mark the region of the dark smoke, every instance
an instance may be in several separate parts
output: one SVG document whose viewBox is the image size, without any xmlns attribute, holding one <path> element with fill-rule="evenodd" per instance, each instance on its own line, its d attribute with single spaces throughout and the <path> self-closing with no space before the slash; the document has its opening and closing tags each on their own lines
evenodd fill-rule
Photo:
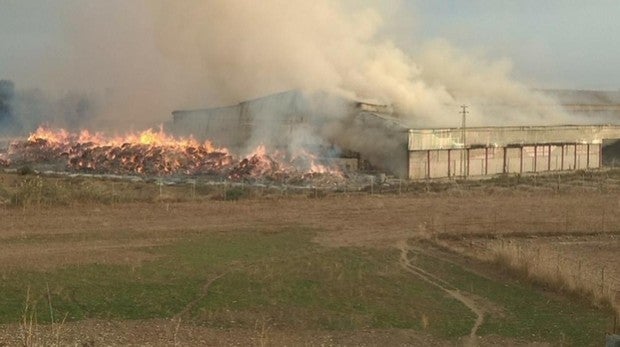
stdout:
<svg viewBox="0 0 620 347">
<path fill-rule="evenodd" d="M 73 131 L 90 127 L 97 116 L 97 98 L 83 93 L 69 92 L 57 98 L 50 97 L 39 89 L 32 89 L 24 90 L 16 89 L 15 84 L 9 80 L 0 80 L 0 134 L 12 136 L 25 135 L 35 130 L 42 125 L 64 128 Z"/>
<path fill-rule="evenodd" d="M 15 91 L 13 82 L 8 80 L 0 80 L 0 134 L 5 134 L 13 132 L 15 125 L 13 105 L 14 101 Z"/>
</svg>

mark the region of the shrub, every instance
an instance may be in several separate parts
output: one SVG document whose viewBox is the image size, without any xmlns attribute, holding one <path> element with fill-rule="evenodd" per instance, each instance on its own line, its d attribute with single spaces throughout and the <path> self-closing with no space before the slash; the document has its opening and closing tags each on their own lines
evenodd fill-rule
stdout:
<svg viewBox="0 0 620 347">
<path fill-rule="evenodd" d="M 35 176 L 31 177 L 28 177 L 21 182 L 16 191 L 10 196 L 10 203 L 13 205 L 25 207 L 29 205 L 41 205 L 68 204 L 70 200 L 70 196 L 66 189 L 57 181 L 52 183 L 46 182 L 39 176 Z"/>
<path fill-rule="evenodd" d="M 35 172 L 31 167 L 26 165 L 27 166 L 22 166 L 16 170 L 19 175 L 31 175 L 35 173 Z"/>
<path fill-rule="evenodd" d="M 224 196 L 224 200 L 231 201 L 236 201 L 247 196 L 247 194 L 246 190 L 241 187 L 233 187 L 226 189 Z"/>
</svg>

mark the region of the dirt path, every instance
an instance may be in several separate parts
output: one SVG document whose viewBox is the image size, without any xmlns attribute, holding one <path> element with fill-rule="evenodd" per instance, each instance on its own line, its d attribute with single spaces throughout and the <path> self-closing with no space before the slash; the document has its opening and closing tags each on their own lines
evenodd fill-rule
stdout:
<svg viewBox="0 0 620 347">
<path fill-rule="evenodd" d="M 174 319 L 177 319 L 180 324 L 182 318 L 196 306 L 200 301 L 206 297 L 212 284 L 216 281 L 220 279 L 230 273 L 233 270 L 231 269 L 220 274 L 212 278 L 206 282 L 202 289 L 202 293 L 197 297 L 185 306 L 179 313 L 174 316 Z"/>
<path fill-rule="evenodd" d="M 476 334 L 478 329 L 482 324 L 484 320 L 485 310 L 472 299 L 461 292 L 448 282 L 430 273 L 419 267 L 414 265 L 409 257 L 409 252 L 417 252 L 413 248 L 409 246 L 406 240 L 398 242 L 398 247 L 401 252 L 399 262 L 402 267 L 407 271 L 417 276 L 424 281 L 438 288 L 453 298 L 462 303 L 472 311 L 477 317 L 473 327 L 470 331 L 469 338 L 472 342 L 476 340 Z"/>
<path fill-rule="evenodd" d="M 176 319 L 124 320 L 102 320 L 89 319 L 75 322 L 67 322 L 59 326 L 37 325 L 29 337 L 33 346 L 198 346 L 354 346 L 419 346 L 442 347 L 454 346 L 454 343 L 434 337 L 426 333 L 407 329 L 390 329 L 343 331 L 329 331 L 294 329 L 280 329 L 258 324 L 254 329 L 228 328 L 213 328 L 196 325 Z M 22 327 L 18 324 L 0 325 L 0 346 L 24 346 L 24 339 L 20 336 Z M 504 345 L 514 345 L 514 341 L 494 338 L 484 342 L 489 346 Z"/>
</svg>

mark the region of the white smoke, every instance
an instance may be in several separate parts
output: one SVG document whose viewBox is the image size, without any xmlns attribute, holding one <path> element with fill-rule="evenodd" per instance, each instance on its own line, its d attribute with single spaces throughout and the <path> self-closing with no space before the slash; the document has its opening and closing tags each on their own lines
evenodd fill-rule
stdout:
<svg viewBox="0 0 620 347">
<path fill-rule="evenodd" d="M 359 0 L 262 0 L 187 0 L 179 1 L 157 0 L 117 0 L 95 1 L 64 0 L 61 15 L 65 26 L 63 47 L 67 47 L 59 57 L 56 49 L 31 71 L 43 80 L 41 84 L 59 95 L 66 95 L 69 90 L 96 97 L 98 117 L 90 122 L 103 128 L 151 125 L 169 120 L 173 109 L 202 108 L 232 104 L 273 93 L 294 89 L 311 91 L 322 90 L 357 99 L 371 99 L 394 105 L 399 115 L 407 125 L 423 127 L 440 126 L 458 126 L 458 111 L 461 104 L 470 105 L 471 125 L 490 125 L 562 123 L 570 120 L 553 101 L 536 93 L 511 78 L 511 65 L 508 60 L 492 61 L 484 57 L 457 49 L 446 41 L 420 42 L 414 53 L 400 48 L 391 40 L 385 27 L 398 28 L 393 22 L 416 20 L 397 16 L 399 1 Z"/>
<path fill-rule="evenodd" d="M 495 125 L 563 122 L 567 117 L 553 101 L 534 92 L 511 78 L 511 63 L 507 60 L 494 61 L 458 50 L 445 41 L 422 43 L 418 55 L 409 54 L 378 33 L 383 22 L 392 19 L 383 17 L 378 7 L 368 7 L 330 0 L 302 1 L 272 0 L 257 3 L 251 0 L 191 0 L 179 2 L 148 2 L 156 19 L 157 45 L 167 58 L 184 68 L 180 76 L 190 90 L 203 92 L 204 98 L 216 103 L 227 104 L 288 89 L 326 90 L 364 99 L 377 99 L 397 106 L 401 117 L 416 126 L 456 126 L 455 116 L 461 104 L 471 105 L 471 125 Z"/>
</svg>

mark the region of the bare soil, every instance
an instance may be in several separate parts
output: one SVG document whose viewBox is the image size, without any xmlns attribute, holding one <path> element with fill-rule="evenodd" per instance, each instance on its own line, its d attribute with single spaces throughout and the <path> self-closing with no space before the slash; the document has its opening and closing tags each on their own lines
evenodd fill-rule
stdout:
<svg viewBox="0 0 620 347">
<path fill-rule="evenodd" d="M 31 336 L 35 345 L 122 346 L 289 346 L 455 346 L 454 342 L 443 341 L 423 332 L 401 329 L 392 329 L 353 331 L 304 331 L 274 330 L 258 324 L 255 329 L 215 329 L 186 324 L 177 320 L 167 320 L 159 319 L 127 321 L 91 320 L 72 322 L 54 326 L 38 326 Z M 457 345 L 495 346 L 499 345 L 512 346 L 522 345 L 533 346 L 550 346 L 545 343 L 527 343 L 517 340 L 494 336 L 476 337 L 473 341 L 469 338 L 463 338 Z M 0 346 L 20 345 L 24 340 L 24 328 L 18 325 L 0 325 Z"/>
<path fill-rule="evenodd" d="M 113 238 L 120 233 L 139 239 L 173 239 L 188 232 L 223 231 L 227 230 L 277 228 L 291 226 L 302 226 L 327 230 L 317 240 L 328 246 L 355 245 L 377 247 L 393 246 L 395 241 L 419 232 L 460 236 L 467 236 L 479 234 L 567 234 L 620 233 L 620 197 L 616 194 L 603 194 L 595 192 L 586 192 L 571 194 L 551 194 L 544 191 L 540 193 L 514 192 L 510 194 L 490 194 L 479 192 L 459 196 L 437 193 L 412 196 L 372 195 L 338 195 L 315 199 L 296 197 L 252 200 L 167 203 L 145 203 L 67 206 L 39 208 L 33 205 L 27 209 L 0 207 L 0 240 L 58 235 L 95 235 L 99 238 Z M 605 215 L 603 226 L 601 220 L 603 210 Z"/>
<path fill-rule="evenodd" d="M 554 193 L 547 190 L 528 191 L 490 191 L 429 193 L 414 195 L 336 195 L 323 198 L 290 197 L 251 200 L 168 203 L 92 204 L 39 208 L 31 205 L 25 209 L 0 206 L 0 269 L 30 269 L 45 270 L 70 264 L 97 263 L 120 263 L 139 264 L 153 257 L 143 249 L 173 242 L 190 234 L 236 230 L 276 230 L 293 226 L 317 230 L 316 242 L 330 247 L 353 246 L 387 248 L 412 237 L 437 237 L 453 240 L 461 247 L 476 246 L 482 237 L 538 237 L 560 252 L 581 257 L 595 263 L 604 263 L 609 268 L 619 269 L 617 256 L 620 252 L 620 199 L 617 194 L 586 191 L 567 193 Z M 104 340 L 106 345 L 328 345 L 450 345 L 423 333 L 401 330 L 338 332 L 290 331 L 266 331 L 259 326 L 254 330 L 217 330 L 189 325 L 170 320 L 131 321 L 127 322 L 89 320 L 63 324 L 61 338 L 96 346 Z M 19 325 L 0 326 L 0 346 L 19 344 L 21 334 Z M 515 344 L 520 342 L 492 337 L 477 340 L 480 345 Z M 53 339 L 53 326 L 43 326 L 43 336 Z M 551 234 L 556 238 L 540 238 Z"/>
<path fill-rule="evenodd" d="M 620 239 L 620 199 L 617 195 L 588 192 L 577 194 L 538 194 L 517 191 L 510 194 L 489 194 L 477 191 L 460 197 L 449 194 L 424 194 L 416 196 L 368 195 L 339 195 L 316 199 L 296 197 L 257 200 L 162 203 L 101 204 L 37 208 L 32 206 L 24 210 L 20 208 L 0 207 L 0 268 L 14 266 L 35 268 L 86 262 L 120 263 L 125 262 L 136 263 L 148 259 L 149 255 L 139 250 L 142 248 L 172 242 L 190 233 L 221 232 L 232 230 L 274 230 L 290 227 L 302 227 L 319 230 L 316 241 L 327 246 L 393 247 L 398 241 L 414 236 L 453 238 L 474 244 L 476 237 L 562 235 L 585 236 L 595 234 L 607 234 Z M 577 253 L 605 258 L 611 269 L 617 262 L 618 242 L 591 244 L 587 243 L 555 246 Z"/>
</svg>

